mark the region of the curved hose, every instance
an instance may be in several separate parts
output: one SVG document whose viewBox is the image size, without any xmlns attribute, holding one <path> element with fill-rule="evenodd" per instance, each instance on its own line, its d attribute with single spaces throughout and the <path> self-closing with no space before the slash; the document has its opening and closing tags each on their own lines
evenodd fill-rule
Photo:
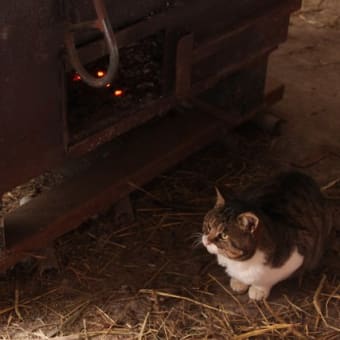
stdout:
<svg viewBox="0 0 340 340">
<path fill-rule="evenodd" d="M 84 82 L 93 87 L 103 87 L 110 82 L 111 82 L 116 73 L 119 62 L 119 54 L 117 44 L 106 10 L 103 0 L 93 0 L 93 1 L 97 16 L 97 20 L 74 24 L 69 25 L 65 34 L 65 43 L 68 53 L 71 65 L 80 76 Z M 108 48 L 109 56 L 109 66 L 104 77 L 100 78 L 96 78 L 88 72 L 82 64 L 76 49 L 74 38 L 74 31 L 87 28 L 93 28 L 97 29 L 103 33 Z"/>
</svg>

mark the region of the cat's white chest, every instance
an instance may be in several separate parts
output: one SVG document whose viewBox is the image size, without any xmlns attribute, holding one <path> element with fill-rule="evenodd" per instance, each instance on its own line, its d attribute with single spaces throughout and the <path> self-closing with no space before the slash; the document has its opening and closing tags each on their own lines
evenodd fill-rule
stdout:
<svg viewBox="0 0 340 340">
<path fill-rule="evenodd" d="M 245 261 L 238 261 L 232 260 L 224 256 L 218 254 L 217 257 L 218 263 L 222 266 L 226 268 L 226 272 L 232 277 L 248 285 L 271 286 L 287 278 L 301 266 L 303 262 L 303 256 L 300 255 L 296 249 L 295 249 L 285 263 L 280 268 L 273 268 L 266 264 L 265 256 L 264 253 L 258 250 L 253 257 Z"/>
</svg>

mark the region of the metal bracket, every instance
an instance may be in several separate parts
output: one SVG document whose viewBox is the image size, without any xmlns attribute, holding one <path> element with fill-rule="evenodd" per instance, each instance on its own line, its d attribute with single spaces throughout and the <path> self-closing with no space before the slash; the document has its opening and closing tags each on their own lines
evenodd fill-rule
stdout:
<svg viewBox="0 0 340 340">
<path fill-rule="evenodd" d="M 68 24 L 66 28 L 65 37 L 65 44 L 71 64 L 81 77 L 84 82 L 93 87 L 103 87 L 110 82 L 111 82 L 116 73 L 119 62 L 119 54 L 117 44 L 114 33 L 111 26 L 103 0 L 93 0 L 93 1 L 97 16 L 97 20 L 83 22 L 76 24 Z M 103 33 L 108 48 L 109 56 L 109 66 L 107 72 L 103 78 L 97 78 L 93 76 L 85 69 L 80 60 L 74 40 L 74 31 L 91 28 L 97 29 Z"/>
<path fill-rule="evenodd" d="M 175 89 L 176 97 L 182 100 L 190 96 L 191 92 L 191 74 L 193 62 L 193 55 L 194 37 L 194 33 L 189 33 L 181 38 L 177 44 L 176 59 L 176 76 Z"/>
</svg>

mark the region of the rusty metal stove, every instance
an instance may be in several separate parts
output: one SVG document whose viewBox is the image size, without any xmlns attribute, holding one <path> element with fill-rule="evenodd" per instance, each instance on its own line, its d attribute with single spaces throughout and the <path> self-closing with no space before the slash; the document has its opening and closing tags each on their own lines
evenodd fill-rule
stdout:
<svg viewBox="0 0 340 340">
<path fill-rule="evenodd" d="M 75 227 L 90 216 L 120 200 L 133 190 L 129 182 L 141 185 L 190 154 L 216 139 L 221 129 L 231 129 L 252 118 L 257 112 L 279 100 L 283 93 L 283 86 L 270 83 L 266 73 L 269 54 L 286 40 L 290 14 L 301 6 L 301 0 L 209 0 L 162 1 L 158 0 L 94 1 L 106 23 L 113 29 L 88 21 L 95 17 L 93 2 L 89 0 L 77 1 L 44 0 L 26 1 L 14 0 L 1 3 L 0 50 L 1 71 L 0 96 L 1 109 L 0 124 L 0 194 L 48 170 L 60 166 L 70 159 L 84 156 L 105 143 L 111 143 L 109 157 L 98 162 L 76 178 L 42 195 L 5 217 L 5 234 L 6 248 L 0 251 L 0 270 L 6 269 L 28 253 L 45 245 L 52 240 Z M 74 74 L 66 49 L 66 45 L 73 56 L 80 56 L 81 63 L 93 70 L 105 60 L 108 48 L 111 53 L 110 74 L 116 73 L 118 51 L 120 55 L 118 75 L 111 83 L 111 91 L 118 87 L 131 46 L 143 47 L 151 39 L 159 40 L 160 58 L 158 66 L 159 80 L 156 92 L 149 98 L 140 98 L 138 103 L 122 109 L 115 101 L 105 100 L 105 86 L 109 79 L 101 80 L 102 89 L 86 89 L 84 93 L 98 93 L 104 104 L 94 108 L 86 124 L 78 124 L 73 115 L 77 108 L 70 105 L 75 94 L 71 79 Z M 115 38 L 111 46 L 97 30 L 77 32 L 85 27 L 97 27 Z M 70 31 L 77 31 L 74 39 Z M 74 40 L 77 48 L 71 49 Z"/>
</svg>

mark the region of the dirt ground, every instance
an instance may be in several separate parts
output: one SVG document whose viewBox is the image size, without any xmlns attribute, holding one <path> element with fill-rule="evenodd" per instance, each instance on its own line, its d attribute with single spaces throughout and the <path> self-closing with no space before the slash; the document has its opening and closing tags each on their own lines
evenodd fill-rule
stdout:
<svg viewBox="0 0 340 340">
<path fill-rule="evenodd" d="M 55 339 L 62 340 L 85 339 L 291 339 L 297 338 L 320 339 L 340 339 L 339 232 L 319 272 L 308 274 L 300 285 L 294 278 L 275 287 L 268 301 L 259 303 L 249 302 L 247 296 L 233 295 L 228 286 L 228 279 L 213 257 L 200 246 L 195 246 L 202 223 L 202 217 L 214 202 L 214 185 L 218 183 L 238 191 L 255 181 L 263 180 L 284 168 L 291 167 L 311 173 L 317 179 L 332 203 L 335 214 L 339 216 L 340 180 L 340 121 L 337 117 L 340 105 L 340 7 L 337 1 L 309 1 L 305 3 L 304 9 L 293 17 L 288 42 L 273 55 L 269 73 L 287 84 L 285 99 L 273 108 L 273 113 L 285 120 L 281 136 L 272 137 L 249 125 L 191 157 L 174 169 L 160 176 L 144 188 L 131 195 L 137 218 L 133 223 L 118 225 L 114 215 L 114 209 L 93 218 L 76 230 L 57 240 L 55 246 L 59 269 L 40 274 L 34 262 L 22 264 L 0 281 L 0 339 Z"/>
<path fill-rule="evenodd" d="M 339 46 L 340 26 L 340 2 L 328 0 L 307 0 L 303 10 L 293 16 L 290 29 L 289 40 L 272 56 L 269 74 L 282 81 L 286 84 L 286 92 L 284 100 L 274 108 L 274 113 L 288 121 L 284 127 L 282 136 L 274 141 L 273 152 L 273 157 L 280 159 L 283 163 L 292 162 L 301 166 L 312 165 L 306 169 L 322 181 L 339 174 L 340 162 L 336 162 L 336 155 L 340 154 L 340 140 L 339 136 L 340 120 L 338 119 L 340 98 L 340 83 L 339 79 L 340 63 L 340 50 Z"/>
</svg>

